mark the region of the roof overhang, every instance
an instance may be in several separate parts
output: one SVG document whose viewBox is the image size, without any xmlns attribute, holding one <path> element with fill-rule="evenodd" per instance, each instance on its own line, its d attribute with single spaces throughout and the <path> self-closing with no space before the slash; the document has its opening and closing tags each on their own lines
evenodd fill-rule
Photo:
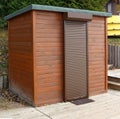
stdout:
<svg viewBox="0 0 120 119">
<path fill-rule="evenodd" d="M 68 12 L 72 12 L 84 14 L 89 14 L 97 16 L 110 17 L 113 15 L 111 13 L 101 12 L 88 10 L 76 9 L 71 8 L 57 7 L 53 6 L 41 5 L 31 4 L 33 5 L 30 5 L 13 13 L 4 17 L 5 20 L 8 20 L 13 18 L 14 17 L 29 11 L 34 10 L 50 11 L 57 12 L 64 12 L 62 13 Z"/>
</svg>

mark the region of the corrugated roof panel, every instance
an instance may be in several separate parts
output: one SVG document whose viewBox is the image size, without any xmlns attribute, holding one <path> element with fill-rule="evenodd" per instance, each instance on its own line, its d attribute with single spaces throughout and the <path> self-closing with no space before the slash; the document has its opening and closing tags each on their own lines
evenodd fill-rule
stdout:
<svg viewBox="0 0 120 119">
<path fill-rule="evenodd" d="M 120 23 L 120 16 L 116 15 L 113 15 L 113 16 L 107 19 L 107 23 L 114 23 L 112 24 L 116 23 Z"/>
<path fill-rule="evenodd" d="M 108 36 L 120 36 L 120 30 L 108 30 Z"/>
<path fill-rule="evenodd" d="M 116 30 L 120 29 L 120 24 L 118 23 L 114 24 L 108 24 L 108 30 L 112 30 L 116 29 Z"/>
</svg>

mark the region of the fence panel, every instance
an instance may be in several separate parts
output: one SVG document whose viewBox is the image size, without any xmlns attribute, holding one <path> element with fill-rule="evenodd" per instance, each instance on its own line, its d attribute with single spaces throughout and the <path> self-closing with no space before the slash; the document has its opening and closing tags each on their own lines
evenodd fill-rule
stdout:
<svg viewBox="0 0 120 119">
<path fill-rule="evenodd" d="M 115 46 L 109 45 L 108 48 L 108 62 L 109 64 L 113 64 L 114 67 L 119 68 L 120 68 L 120 46 Z"/>
<path fill-rule="evenodd" d="M 0 89 L 7 88 L 8 88 L 8 76 L 6 75 L 0 75 Z"/>
</svg>

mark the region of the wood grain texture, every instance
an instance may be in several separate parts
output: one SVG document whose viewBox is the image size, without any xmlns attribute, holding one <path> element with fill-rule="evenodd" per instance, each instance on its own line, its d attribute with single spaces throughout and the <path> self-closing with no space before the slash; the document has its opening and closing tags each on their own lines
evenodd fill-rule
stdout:
<svg viewBox="0 0 120 119">
<path fill-rule="evenodd" d="M 9 20 L 8 25 L 8 35 L 9 43 L 8 41 L 9 55 L 9 75 L 10 89 L 16 93 L 21 97 L 22 97 L 28 102 L 33 105 L 37 106 L 54 103 L 63 101 L 64 89 L 64 50 L 64 38 L 63 13 L 52 12 L 44 11 L 30 11 Z M 88 79 L 88 85 L 89 95 L 94 95 L 108 91 L 107 90 L 107 48 L 106 25 L 106 18 L 102 17 L 93 16 L 92 21 L 88 22 L 87 26 L 88 26 Z M 81 34 L 85 32 L 81 31 Z M 80 37 L 83 38 L 85 37 Z"/>
<path fill-rule="evenodd" d="M 36 79 L 36 12 L 34 11 L 32 11 L 32 22 L 33 26 L 32 24 L 33 37 L 32 35 L 33 41 L 33 72 L 34 82 L 33 86 L 34 84 L 34 106 L 37 105 L 37 100 L 36 99 L 37 91 L 36 93 L 37 87 L 36 89 L 37 83 L 35 79 Z"/>
<path fill-rule="evenodd" d="M 104 25 L 105 29 L 104 33 L 105 31 L 105 57 L 106 55 L 105 60 L 105 89 L 107 92 L 108 88 L 108 74 L 107 76 L 108 72 L 108 40 L 107 35 L 108 37 L 107 32 L 107 20 L 108 19 L 104 18 L 105 22 Z"/>
<path fill-rule="evenodd" d="M 8 61 L 9 67 L 9 73 L 10 89 L 16 93 L 21 97 L 25 99 L 25 100 L 31 104 L 33 104 L 34 100 L 34 96 L 33 77 L 33 39 L 32 34 L 33 36 L 32 21 L 32 12 L 28 12 L 14 18 L 10 20 L 9 21 L 9 46 L 8 44 L 9 50 L 9 63 Z"/>
<path fill-rule="evenodd" d="M 37 83 L 36 84 L 36 93 L 37 93 L 36 97 L 37 105 L 41 105 L 54 103 L 58 102 L 63 101 L 63 22 L 62 13 L 51 12 L 37 11 L 36 12 L 36 35 L 35 33 L 36 39 L 35 38 L 36 44 L 36 67 L 36 79 L 35 79 Z"/>
<path fill-rule="evenodd" d="M 102 17 L 98 17 L 94 16 L 92 21 L 88 23 L 88 58 L 89 56 L 88 61 L 88 79 L 89 95 L 94 95 L 105 92 L 107 89 L 106 85 L 107 85 L 106 79 L 107 81 L 106 70 L 107 64 L 106 59 L 107 61 L 106 47 L 107 43 L 106 45 L 106 23 L 105 19 L 107 18 Z"/>
</svg>

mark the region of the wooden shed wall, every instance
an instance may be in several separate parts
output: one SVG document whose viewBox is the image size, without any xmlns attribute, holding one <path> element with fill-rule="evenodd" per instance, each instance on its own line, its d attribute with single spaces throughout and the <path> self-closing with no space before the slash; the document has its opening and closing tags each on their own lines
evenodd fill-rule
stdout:
<svg viewBox="0 0 120 119">
<path fill-rule="evenodd" d="M 36 68 L 36 80 L 35 78 L 36 84 L 36 101 L 37 105 L 40 105 L 53 103 L 63 101 L 63 74 L 64 70 L 63 65 L 63 55 L 64 57 L 63 50 L 64 50 L 63 45 L 63 34 L 64 36 L 63 29 L 63 22 L 62 13 L 50 12 L 40 11 L 36 11 L 36 27 L 35 42 L 36 52 L 35 56 Z"/>
<path fill-rule="evenodd" d="M 53 103 L 63 101 L 64 95 L 64 91 L 63 93 L 64 87 L 63 88 L 64 82 L 64 75 L 63 77 L 64 71 L 64 46 L 64 35 L 63 20 L 62 13 L 53 12 L 37 11 L 36 12 L 36 19 L 35 23 L 36 23 L 35 27 L 36 31 L 35 35 L 36 53 L 35 59 L 36 63 L 36 95 L 36 101 L 38 105 Z M 93 95 L 105 92 L 107 88 L 106 81 L 107 81 L 106 76 L 106 46 L 106 27 L 105 29 L 106 22 L 104 17 L 100 17 L 94 16 L 92 20 L 93 21 L 88 22 L 88 93 L 89 95 Z"/>
<path fill-rule="evenodd" d="M 8 24 L 9 28 L 8 30 L 9 34 L 9 45 L 8 43 L 9 51 L 9 75 L 10 89 L 16 93 L 20 95 L 20 97 L 24 97 L 28 102 L 32 103 L 33 99 L 34 92 L 33 91 L 34 84 L 33 81 L 33 45 L 33 41 L 32 18 L 32 12 L 28 12 L 14 18 L 10 20 L 9 20 Z"/>
<path fill-rule="evenodd" d="M 10 89 L 26 99 L 29 102 L 37 106 L 45 104 L 49 104 L 63 101 L 64 97 L 64 26 L 63 13 L 54 12 L 40 11 L 31 11 L 18 16 L 10 20 L 9 21 L 9 71 Z M 104 17 L 98 17 L 94 16 L 92 21 L 88 22 L 88 91 L 89 95 L 93 95 L 101 93 L 106 91 L 107 87 L 107 78 L 106 74 L 107 72 L 106 67 L 107 69 L 106 44 L 106 31 L 105 24 L 106 26 L 106 21 Z"/>
<path fill-rule="evenodd" d="M 106 43 L 107 39 L 106 34 L 106 18 L 102 17 L 100 17 L 94 16 L 92 21 L 90 22 L 88 22 L 88 83 L 89 95 L 93 95 L 105 92 L 107 89 L 107 70 L 106 72 L 107 64 L 107 48 Z"/>
</svg>

